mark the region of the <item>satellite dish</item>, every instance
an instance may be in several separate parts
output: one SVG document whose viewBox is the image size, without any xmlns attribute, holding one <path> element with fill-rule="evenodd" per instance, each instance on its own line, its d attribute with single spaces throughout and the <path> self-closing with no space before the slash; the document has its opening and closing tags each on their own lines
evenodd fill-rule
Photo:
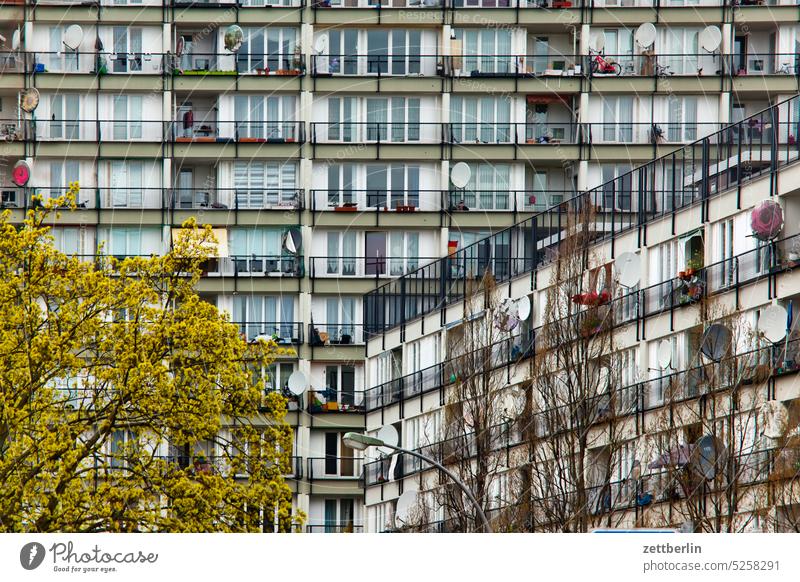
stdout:
<svg viewBox="0 0 800 582">
<path fill-rule="evenodd" d="M 754 237 L 762 241 L 771 241 L 779 235 L 782 230 L 784 222 L 783 210 L 779 203 L 773 200 L 768 199 L 761 202 L 754 208 L 751 214 L 751 228 Z"/>
<path fill-rule="evenodd" d="M 716 437 L 709 435 L 705 435 L 696 442 L 691 453 L 690 462 L 690 467 L 696 475 L 707 480 L 713 480 L 725 467 L 727 460 L 727 447 Z"/>
<path fill-rule="evenodd" d="M 287 383 L 289 391 L 296 396 L 302 395 L 307 390 L 307 380 L 305 375 L 301 370 L 296 370 L 290 375 Z"/>
<path fill-rule="evenodd" d="M 786 335 L 787 321 L 788 314 L 785 308 L 777 304 L 767 307 L 761 314 L 758 321 L 758 325 L 765 338 L 772 343 L 777 343 L 784 339 Z"/>
<path fill-rule="evenodd" d="M 789 415 L 787 407 L 780 401 L 774 400 L 765 403 L 761 409 L 764 436 L 773 440 L 782 438 L 787 432 L 789 420 Z"/>
<path fill-rule="evenodd" d="M 657 32 L 655 26 L 649 22 L 645 22 L 637 28 L 635 35 L 635 39 L 638 45 L 642 48 L 647 48 L 653 45 L 656 39 Z"/>
<path fill-rule="evenodd" d="M 234 24 L 227 27 L 224 36 L 224 45 L 226 49 L 232 52 L 238 52 L 242 45 L 244 37 L 243 29 L 239 26 Z"/>
<path fill-rule="evenodd" d="M 29 165 L 23 160 L 19 160 L 14 166 L 12 170 L 12 182 L 18 186 L 23 187 L 29 182 L 31 171 Z"/>
<path fill-rule="evenodd" d="M 452 167 L 450 174 L 450 178 L 452 183 L 456 188 L 461 189 L 465 188 L 471 178 L 472 172 L 468 164 L 464 162 L 459 162 Z"/>
<path fill-rule="evenodd" d="M 698 39 L 700 46 L 709 53 L 716 51 L 721 44 L 722 36 L 721 30 L 716 26 L 709 26 L 700 32 Z"/>
<path fill-rule="evenodd" d="M 180 57 L 181 56 L 182 56 L 185 49 L 185 40 L 183 36 L 179 36 L 176 45 L 176 55 Z"/>
<path fill-rule="evenodd" d="M 395 526 L 399 528 L 410 524 L 412 520 L 412 513 L 418 502 L 418 491 L 414 490 L 409 490 L 400 495 L 397 501 L 395 515 Z"/>
<path fill-rule="evenodd" d="M 32 113 L 38 106 L 40 99 L 40 94 L 37 88 L 28 88 L 21 95 L 20 106 L 25 112 Z"/>
<path fill-rule="evenodd" d="M 672 361 L 672 342 L 665 339 L 660 341 L 657 347 L 657 360 L 659 367 L 663 370 L 671 367 Z"/>
<path fill-rule="evenodd" d="M 519 319 L 523 321 L 528 319 L 531 314 L 532 310 L 532 306 L 530 298 L 527 296 L 523 296 L 517 300 L 517 315 Z"/>
<path fill-rule="evenodd" d="M 631 288 L 637 285 L 641 278 L 641 258 L 638 254 L 627 252 L 621 254 L 615 259 L 614 264 L 616 270 L 619 283 L 624 287 Z"/>
<path fill-rule="evenodd" d="M 302 246 L 302 238 L 299 229 L 291 228 L 284 234 L 282 242 L 283 249 L 288 253 L 296 256 L 299 250 Z"/>
<path fill-rule="evenodd" d="M 701 343 L 700 350 L 707 358 L 715 362 L 719 362 L 728 352 L 731 348 L 732 334 L 729 328 L 721 324 L 712 324 L 704 332 Z"/>
<path fill-rule="evenodd" d="M 317 54 L 325 54 L 328 49 L 328 39 L 327 35 L 323 34 L 318 37 L 314 44 L 314 48 Z"/>
<path fill-rule="evenodd" d="M 63 43 L 69 50 L 78 50 L 82 42 L 84 34 L 81 26 L 77 24 L 72 24 L 65 31 Z"/>
<path fill-rule="evenodd" d="M 589 47 L 592 51 L 597 52 L 602 51 L 605 45 L 605 37 L 603 33 L 596 33 L 591 36 L 589 40 Z"/>
<path fill-rule="evenodd" d="M 379 439 L 388 445 L 395 446 L 399 445 L 399 434 L 393 425 L 385 425 L 378 430 L 377 437 Z M 393 451 L 393 449 L 386 447 L 378 447 L 378 450 L 385 455 L 390 455 Z"/>
<path fill-rule="evenodd" d="M 21 40 L 21 33 L 19 29 L 18 29 L 13 32 L 12 36 L 11 47 L 12 45 L 12 50 L 17 50 L 20 48 Z"/>
</svg>

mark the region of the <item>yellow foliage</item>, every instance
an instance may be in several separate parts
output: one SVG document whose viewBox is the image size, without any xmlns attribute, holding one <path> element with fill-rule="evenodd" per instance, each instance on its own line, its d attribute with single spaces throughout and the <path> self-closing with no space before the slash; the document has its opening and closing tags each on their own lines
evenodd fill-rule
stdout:
<svg viewBox="0 0 800 582">
<path fill-rule="evenodd" d="M 9 224 L 10 212 L 0 215 L 0 486 L 0 532 L 160 531 L 164 532 L 255 531 L 271 528 L 277 514 L 281 531 L 292 530 L 291 491 L 282 476 L 290 472 L 291 429 L 285 421 L 286 401 L 279 393 L 264 394 L 263 371 L 279 351 L 274 342 L 245 343 L 236 326 L 194 292 L 212 237 L 210 228 L 187 223 L 188 232 L 165 257 L 116 259 L 99 256 L 92 262 L 64 255 L 54 248 L 47 223 L 59 208 L 74 208 L 78 187 L 76 182 L 61 199 L 36 203 L 21 226 Z"/>
</svg>

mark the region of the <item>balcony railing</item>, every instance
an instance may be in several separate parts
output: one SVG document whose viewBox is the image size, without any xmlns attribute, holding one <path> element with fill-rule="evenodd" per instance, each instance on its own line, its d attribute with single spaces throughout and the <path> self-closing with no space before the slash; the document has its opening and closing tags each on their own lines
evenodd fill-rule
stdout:
<svg viewBox="0 0 800 582">
<path fill-rule="evenodd" d="M 563 122 L 529 123 L 508 123 L 500 122 L 486 123 L 480 122 L 450 123 L 448 137 L 451 144 L 541 144 L 576 143 L 580 137 L 579 124 L 571 121 Z"/>
<path fill-rule="evenodd" d="M 312 74 L 316 76 L 367 76 L 386 77 L 409 76 L 441 76 L 445 75 L 444 60 L 440 55 L 432 55 L 413 53 L 388 55 L 384 54 L 351 54 L 329 54 L 312 56 Z"/>
<path fill-rule="evenodd" d="M 441 143 L 443 135 L 443 124 L 436 122 L 413 122 L 409 123 L 379 122 L 315 122 L 311 123 L 311 143 L 384 143 L 389 144 L 398 143 Z"/>
<path fill-rule="evenodd" d="M 800 58 L 797 53 L 751 52 L 740 55 L 734 54 L 725 56 L 729 61 L 729 71 L 735 76 L 742 76 L 746 75 L 753 76 L 778 75 L 797 76 L 800 72 Z"/>
<path fill-rule="evenodd" d="M 348 345 L 358 345 L 364 343 L 363 324 L 345 323 L 309 323 L 308 336 L 309 345 L 317 347 L 327 346 Z"/>
<path fill-rule="evenodd" d="M 585 139 L 589 143 L 644 143 L 651 144 L 691 142 L 711 134 L 719 130 L 722 124 L 714 122 L 693 122 L 612 122 L 590 123 L 585 125 L 586 130 Z"/>
<path fill-rule="evenodd" d="M 353 212 L 367 209 L 376 211 L 393 210 L 400 212 L 410 212 L 420 210 L 438 210 L 442 208 L 442 190 L 409 190 L 385 188 L 386 189 L 317 189 L 311 190 L 312 211 L 322 211 Z"/>
<path fill-rule="evenodd" d="M 261 8 L 265 7 L 276 8 L 291 8 L 304 7 L 306 4 L 305 0 L 171 0 L 171 3 L 166 0 L 164 0 L 164 5 L 170 5 L 181 8 L 188 7 L 200 8 L 205 7 L 224 7 L 235 6 L 247 8 Z M 160 1 L 157 5 L 161 5 Z"/>
<path fill-rule="evenodd" d="M 241 51 L 237 53 L 206 53 L 194 52 L 173 57 L 170 62 L 173 73 L 178 76 L 233 75 L 282 76 L 298 76 L 303 74 L 305 70 L 304 54 L 295 52 L 289 53 L 251 54 Z"/>
<path fill-rule="evenodd" d="M 363 524 L 344 523 L 334 522 L 336 523 L 318 524 L 306 524 L 306 533 L 359 533 L 363 532 Z"/>
<path fill-rule="evenodd" d="M 311 480 L 352 480 L 361 479 L 363 458 L 347 457 L 327 456 L 325 457 L 313 457 L 307 459 L 308 465 L 308 478 Z"/>
<path fill-rule="evenodd" d="M 247 341 L 251 342 L 261 338 L 274 340 L 277 343 L 283 345 L 298 345 L 303 343 L 304 339 L 303 333 L 304 325 L 300 322 L 249 322 L 232 322 L 239 326 L 240 333 Z"/>
<path fill-rule="evenodd" d="M 564 55 L 560 54 L 546 55 L 508 55 L 486 54 L 467 54 L 456 56 L 450 56 L 445 59 L 448 73 L 454 77 L 522 77 L 555 76 L 581 76 L 583 72 L 582 64 L 585 57 L 580 55 Z"/>
<path fill-rule="evenodd" d="M 174 209 L 239 210 L 263 210 L 267 209 L 278 210 L 299 210 L 303 208 L 303 190 L 294 188 L 217 188 L 213 189 L 193 188 L 189 189 L 179 188 L 172 188 L 170 199 L 170 207 Z"/>
<path fill-rule="evenodd" d="M 317 9 L 340 8 L 367 8 L 371 9 L 382 8 L 414 8 L 418 9 L 425 8 L 441 8 L 445 5 L 443 0 L 312 0 L 312 8 Z"/>
<path fill-rule="evenodd" d="M 359 391 L 342 388 L 337 390 L 327 388 L 322 390 L 316 389 L 308 391 L 308 412 L 313 413 L 361 413 L 365 412 L 365 404 L 364 391 Z"/>
<path fill-rule="evenodd" d="M 303 277 L 303 262 L 302 257 L 275 255 L 232 255 L 234 256 L 209 259 L 205 269 L 206 274 L 210 276 L 257 277 L 261 276 L 280 277 Z"/>
<path fill-rule="evenodd" d="M 451 191 L 448 196 L 449 200 L 448 210 L 452 212 L 477 210 L 496 211 L 529 211 L 540 210 L 562 202 L 575 196 L 574 190 L 564 190 L 558 189 L 513 191 L 505 190 L 489 190 L 465 188 L 464 190 Z"/>
<path fill-rule="evenodd" d="M 486 271 L 492 272 L 497 283 L 502 283 L 520 275 L 529 273 L 546 263 L 551 255 L 548 250 L 559 245 L 563 238 L 573 235 L 568 225 L 575 216 L 588 215 L 586 209 L 595 208 L 588 226 L 595 242 L 613 238 L 618 234 L 666 216 L 739 185 L 800 159 L 800 143 L 797 122 L 792 121 L 791 111 L 800 105 L 800 97 L 794 97 L 699 140 L 633 169 L 612 180 L 550 208 L 393 281 L 384 284 L 364 296 L 364 319 L 367 333 L 381 333 L 462 299 L 472 283 L 467 284 L 469 278 L 481 278 Z M 760 127 L 762 137 L 758 141 L 745 144 L 739 137 L 750 127 Z"/>
<path fill-rule="evenodd" d="M 591 75 L 599 77 L 618 76 L 630 77 L 635 76 L 643 76 L 647 77 L 660 76 L 664 77 L 675 76 L 718 76 L 724 74 L 724 63 L 720 54 L 702 53 L 675 54 L 671 53 L 645 54 L 632 54 L 613 54 L 591 55 L 587 57 L 588 70 Z"/>
<path fill-rule="evenodd" d="M 342 277 L 355 278 L 385 278 L 398 277 L 414 271 L 422 265 L 435 261 L 439 257 L 389 257 L 385 256 L 373 257 L 328 256 L 330 257 L 309 257 L 311 279 L 331 277 L 336 278 Z"/>
<path fill-rule="evenodd" d="M 223 121 L 211 119 L 196 119 L 190 124 L 178 119 L 172 123 L 172 139 L 177 142 L 197 142 L 224 143 L 228 142 L 249 143 L 299 143 L 304 141 L 304 122 L 287 120 L 276 121 L 264 120 L 238 121 L 239 120 Z"/>
</svg>

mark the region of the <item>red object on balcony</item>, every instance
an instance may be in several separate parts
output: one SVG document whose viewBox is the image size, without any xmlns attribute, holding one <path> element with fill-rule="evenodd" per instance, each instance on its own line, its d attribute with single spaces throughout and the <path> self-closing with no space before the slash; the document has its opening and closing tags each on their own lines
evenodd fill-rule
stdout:
<svg viewBox="0 0 800 582">
<path fill-rule="evenodd" d="M 552 3 L 553 8 L 571 8 L 572 6 L 572 2 L 568 0 L 557 0 Z"/>
<path fill-rule="evenodd" d="M 458 241 L 454 241 L 450 240 L 452 241 L 448 241 L 448 253 L 449 255 L 453 255 L 456 251 L 458 246 Z"/>
</svg>

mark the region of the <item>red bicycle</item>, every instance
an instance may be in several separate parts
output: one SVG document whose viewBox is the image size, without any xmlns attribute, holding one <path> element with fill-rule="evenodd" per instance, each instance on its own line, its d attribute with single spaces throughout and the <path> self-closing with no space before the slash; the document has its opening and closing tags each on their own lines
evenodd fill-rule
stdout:
<svg viewBox="0 0 800 582">
<path fill-rule="evenodd" d="M 622 71 L 621 64 L 605 59 L 601 53 L 595 53 L 594 55 L 590 55 L 591 60 L 590 65 L 591 74 L 607 74 L 620 75 Z"/>
</svg>

